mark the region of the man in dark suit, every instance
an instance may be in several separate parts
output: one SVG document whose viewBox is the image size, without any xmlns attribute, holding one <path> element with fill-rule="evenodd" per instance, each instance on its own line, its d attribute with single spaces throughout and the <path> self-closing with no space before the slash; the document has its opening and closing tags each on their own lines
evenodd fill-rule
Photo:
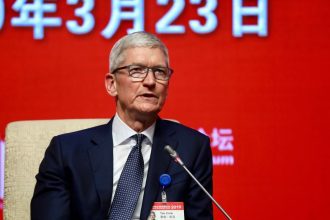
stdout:
<svg viewBox="0 0 330 220">
<path fill-rule="evenodd" d="M 98 219 L 111 219 L 116 220 L 141 219 L 146 220 L 154 203 L 162 201 L 161 197 L 162 187 L 159 182 L 159 177 L 163 174 L 169 174 L 172 180 L 171 184 L 165 188 L 168 202 L 184 202 L 184 212 L 186 220 L 209 220 L 213 218 L 211 201 L 198 186 L 179 165 L 174 162 L 164 150 L 164 146 L 169 145 L 176 150 L 189 169 L 211 194 L 212 192 L 212 160 L 209 139 L 201 133 L 175 122 L 160 119 L 158 115 L 166 99 L 170 77 L 173 71 L 169 67 L 169 61 L 167 48 L 158 38 L 151 34 L 144 32 L 136 32 L 120 39 L 113 47 L 110 54 L 110 72 L 106 76 L 105 85 L 109 94 L 115 98 L 116 104 L 116 114 L 108 124 L 54 137 L 48 147 L 36 178 L 37 182 L 31 204 L 31 220 L 80 219 L 85 220 Z"/>
</svg>

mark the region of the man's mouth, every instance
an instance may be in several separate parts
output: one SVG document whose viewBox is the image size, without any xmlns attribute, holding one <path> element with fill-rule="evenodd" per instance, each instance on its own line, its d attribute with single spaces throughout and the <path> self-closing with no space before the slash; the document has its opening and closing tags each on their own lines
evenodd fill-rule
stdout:
<svg viewBox="0 0 330 220">
<path fill-rule="evenodd" d="M 141 96 L 147 98 L 157 98 L 157 96 L 153 94 L 147 93 L 145 93 L 139 96 Z"/>
</svg>

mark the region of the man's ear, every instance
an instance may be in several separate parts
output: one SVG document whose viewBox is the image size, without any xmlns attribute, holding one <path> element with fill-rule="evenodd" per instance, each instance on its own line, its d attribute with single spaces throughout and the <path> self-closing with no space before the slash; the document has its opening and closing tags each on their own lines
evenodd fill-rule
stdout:
<svg viewBox="0 0 330 220">
<path fill-rule="evenodd" d="M 105 77 L 105 86 L 107 91 L 110 96 L 116 97 L 117 95 L 116 82 L 114 74 L 108 73 L 107 73 Z"/>
</svg>

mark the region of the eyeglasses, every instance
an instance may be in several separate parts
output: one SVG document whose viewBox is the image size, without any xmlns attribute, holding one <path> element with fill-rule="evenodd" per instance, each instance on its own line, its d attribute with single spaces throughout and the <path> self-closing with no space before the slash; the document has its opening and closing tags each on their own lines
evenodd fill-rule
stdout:
<svg viewBox="0 0 330 220">
<path fill-rule="evenodd" d="M 112 73 L 113 74 L 120 70 L 125 69 L 128 71 L 129 76 L 133 78 L 137 81 L 143 81 L 146 77 L 149 72 L 150 69 L 154 75 L 155 79 L 158 80 L 164 81 L 168 81 L 173 72 L 174 71 L 170 68 L 166 67 L 159 67 L 157 66 L 153 67 L 149 67 L 141 65 L 129 65 L 121 67 L 115 69 Z"/>
</svg>

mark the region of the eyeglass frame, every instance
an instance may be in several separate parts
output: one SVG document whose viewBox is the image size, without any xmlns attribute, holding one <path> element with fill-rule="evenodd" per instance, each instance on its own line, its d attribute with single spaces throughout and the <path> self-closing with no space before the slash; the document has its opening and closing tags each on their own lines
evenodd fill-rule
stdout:
<svg viewBox="0 0 330 220">
<path fill-rule="evenodd" d="M 158 66 L 150 67 L 142 65 L 136 64 L 130 64 L 132 65 L 128 65 L 120 67 L 117 68 L 112 71 L 111 74 L 114 74 L 119 71 L 125 69 L 127 69 L 128 73 L 129 76 L 135 79 L 138 79 L 139 81 L 143 81 L 147 76 L 149 73 L 149 69 L 152 72 L 156 80 L 165 81 L 169 81 L 170 78 L 174 71 L 174 70 L 168 67 Z M 140 72 L 145 74 L 146 75 L 143 77 L 135 77 L 130 73 L 130 69 L 129 68 L 131 67 L 134 66 L 142 68 L 145 70 L 145 73 L 144 72 Z M 161 69 L 162 68 L 167 69 L 168 73 L 168 78 L 166 79 L 160 79 L 156 76 L 155 72 L 157 69 Z"/>
</svg>

